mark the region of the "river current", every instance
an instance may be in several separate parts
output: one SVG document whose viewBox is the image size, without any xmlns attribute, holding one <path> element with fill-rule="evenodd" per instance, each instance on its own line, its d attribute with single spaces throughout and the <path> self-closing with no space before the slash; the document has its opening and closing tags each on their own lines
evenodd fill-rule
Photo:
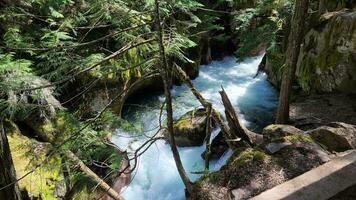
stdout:
<svg viewBox="0 0 356 200">
<path fill-rule="evenodd" d="M 236 57 L 226 57 L 221 61 L 214 61 L 207 65 L 200 66 L 200 73 L 198 78 L 193 81 L 194 84 L 207 100 L 213 103 L 214 108 L 223 113 L 223 107 L 220 96 L 218 92 L 223 86 L 231 101 L 237 110 L 242 122 L 251 130 L 258 132 L 266 125 L 272 122 L 277 103 L 277 93 L 269 83 L 265 74 L 261 74 L 257 77 L 253 78 L 255 74 L 262 57 L 258 56 L 244 60 L 243 62 L 237 62 Z M 185 199 L 184 192 L 184 186 L 177 171 L 169 145 L 164 141 L 157 141 L 139 158 L 136 170 L 132 174 L 131 184 L 122 191 L 122 196 L 128 200 L 181 200 Z M 139 128 L 138 131 L 133 131 L 129 132 L 119 129 L 113 136 L 113 142 L 123 149 L 127 149 L 129 153 L 133 153 L 136 149 L 158 130 L 160 112 L 160 108 L 164 100 L 164 95 L 160 93 L 133 100 L 125 107 L 123 117 Z M 183 164 L 192 182 L 201 176 L 198 172 L 204 171 L 204 161 L 201 157 L 201 153 L 205 150 L 205 145 L 199 147 L 179 148 L 179 150 Z M 174 102 L 174 118 L 176 119 L 185 113 L 200 106 L 199 102 L 197 101 L 186 86 L 173 86 L 172 91 Z M 213 171 L 217 170 L 224 164 L 231 154 L 228 150 L 220 159 L 210 162 L 210 170 Z M 213 135 L 215 136 L 219 130 L 214 130 Z"/>
</svg>

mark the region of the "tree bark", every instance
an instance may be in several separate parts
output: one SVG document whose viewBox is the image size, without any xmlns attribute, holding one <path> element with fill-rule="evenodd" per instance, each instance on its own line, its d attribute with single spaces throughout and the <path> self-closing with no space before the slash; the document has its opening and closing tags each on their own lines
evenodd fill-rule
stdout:
<svg viewBox="0 0 356 200">
<path fill-rule="evenodd" d="M 297 62 L 299 54 L 301 44 L 303 39 L 305 22 L 307 15 L 308 4 L 308 0 L 296 0 L 295 3 L 294 14 L 292 20 L 292 25 L 288 40 L 288 46 L 286 54 L 286 62 L 285 62 L 279 99 L 279 103 L 277 112 L 276 121 L 277 124 L 283 124 L 288 123 L 289 119 L 289 110 L 290 96 L 293 82 L 297 66 Z"/>
<path fill-rule="evenodd" d="M 16 174 L 13 162 L 7 137 L 4 130 L 3 126 L 3 122 L 4 121 L 0 120 L 0 199 L 3 200 L 19 200 L 22 198 L 21 197 L 17 181 Z"/>
<path fill-rule="evenodd" d="M 178 171 L 183 182 L 189 194 L 192 195 L 193 193 L 193 187 L 191 181 L 187 175 L 183 165 L 180 158 L 174 135 L 173 118 L 173 114 L 172 97 L 170 89 L 172 80 L 171 73 L 168 67 L 167 58 L 166 60 L 165 50 L 163 42 L 163 30 L 161 24 L 160 14 L 160 10 L 159 6 L 160 4 L 159 0 L 155 0 L 155 12 L 156 18 L 155 22 L 157 34 L 157 40 L 159 45 L 160 69 L 160 73 L 163 81 L 166 105 L 167 119 L 167 129 L 169 133 L 170 144 L 173 155 Z"/>
</svg>

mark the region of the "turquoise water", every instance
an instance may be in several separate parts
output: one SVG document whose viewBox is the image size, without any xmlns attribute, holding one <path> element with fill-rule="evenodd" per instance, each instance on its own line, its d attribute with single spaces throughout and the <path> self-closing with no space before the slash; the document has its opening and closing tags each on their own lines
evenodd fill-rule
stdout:
<svg viewBox="0 0 356 200">
<path fill-rule="evenodd" d="M 203 95 L 206 98 L 211 101 L 216 109 L 223 112 L 223 108 L 220 96 L 218 92 L 223 86 L 231 101 L 239 113 L 242 122 L 250 129 L 255 131 L 259 131 L 266 125 L 272 122 L 277 103 L 277 93 L 268 82 L 265 74 L 261 74 L 256 79 L 252 78 L 255 74 L 262 57 L 254 57 L 238 63 L 235 57 L 227 57 L 220 61 L 214 61 L 207 65 L 200 66 L 200 74 L 198 78 L 193 81 L 195 85 Z M 154 144 L 140 157 L 137 168 L 132 175 L 132 181 L 128 187 L 122 192 L 123 197 L 128 200 L 180 200 L 185 199 L 184 194 L 184 186 L 177 172 L 169 145 L 163 141 L 159 141 Z M 160 107 L 164 100 L 163 94 L 158 94 L 135 99 L 129 103 L 132 104 L 125 107 L 124 117 L 132 123 L 141 128 L 144 132 L 129 133 L 118 129 L 113 137 L 113 142 L 123 149 L 128 149 L 129 154 L 133 152 L 153 134 L 156 132 L 159 123 Z M 191 180 L 196 180 L 200 175 L 192 172 L 199 172 L 204 170 L 204 161 L 200 155 L 205 149 L 204 145 L 199 147 L 185 148 L 179 148 L 180 153 L 183 164 Z M 173 86 L 172 91 L 174 99 L 174 119 L 189 111 L 200 106 L 199 102 L 193 96 L 186 86 Z M 231 154 L 230 150 L 219 160 L 210 162 L 210 168 L 212 171 L 217 170 L 224 164 Z M 213 135 L 217 134 L 219 130 L 214 130 Z"/>
</svg>

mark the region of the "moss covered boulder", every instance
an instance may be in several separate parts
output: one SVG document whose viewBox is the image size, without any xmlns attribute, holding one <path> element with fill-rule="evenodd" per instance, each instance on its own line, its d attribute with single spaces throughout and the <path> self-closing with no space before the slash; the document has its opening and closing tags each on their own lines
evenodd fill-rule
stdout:
<svg viewBox="0 0 356 200">
<path fill-rule="evenodd" d="M 65 185 L 64 178 L 61 168 L 62 164 L 61 158 L 58 156 L 52 156 L 50 159 L 31 173 L 23 178 L 19 183 L 19 188 L 23 191 L 22 194 L 30 198 L 52 200 L 64 198 L 67 189 Z M 21 132 L 15 123 L 8 121 L 4 122 L 4 128 L 8 138 L 12 156 L 16 172 L 18 178 L 22 177 L 32 170 L 44 160 L 49 152 L 51 144 L 46 143 L 42 143 L 30 138 L 23 136 Z"/>
<path fill-rule="evenodd" d="M 264 128 L 262 133 L 264 140 L 264 142 L 270 142 L 277 139 L 277 138 L 281 138 L 286 136 L 295 135 L 299 135 L 303 134 L 303 131 L 293 126 L 287 125 L 273 124 Z"/>
<path fill-rule="evenodd" d="M 188 112 L 181 117 L 177 120 L 175 121 L 174 126 L 175 136 L 176 142 L 179 147 L 183 147 L 198 146 L 203 144 L 206 134 L 206 111 L 203 109 L 197 109 Z M 168 138 L 167 134 L 164 135 Z"/>
<path fill-rule="evenodd" d="M 336 122 L 335 123 L 331 123 L 326 126 L 323 126 L 316 129 L 310 131 L 309 133 L 314 140 L 321 144 L 325 148 L 329 151 L 333 151 L 340 152 L 345 151 L 351 149 L 356 149 L 356 126 L 348 124 Z"/>
</svg>

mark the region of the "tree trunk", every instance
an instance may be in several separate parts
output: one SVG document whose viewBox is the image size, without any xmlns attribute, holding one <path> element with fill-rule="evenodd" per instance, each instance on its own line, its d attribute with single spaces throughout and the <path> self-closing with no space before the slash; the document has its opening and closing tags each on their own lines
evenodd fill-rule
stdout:
<svg viewBox="0 0 356 200">
<path fill-rule="evenodd" d="M 286 54 L 286 62 L 285 62 L 279 99 L 279 103 L 277 112 L 276 121 L 277 124 L 286 124 L 289 120 L 289 103 L 293 80 L 295 75 L 300 48 L 303 39 L 305 22 L 307 15 L 308 4 L 308 0 L 296 0 L 295 3 L 294 13 L 291 25 L 292 25 L 288 40 L 288 46 Z"/>
<path fill-rule="evenodd" d="M 183 182 L 189 194 L 192 195 L 193 193 L 193 186 L 186 173 L 180 158 L 174 135 L 173 120 L 173 116 L 172 97 L 170 89 L 171 87 L 171 80 L 172 80 L 170 75 L 171 73 L 168 67 L 167 61 L 165 53 L 165 49 L 163 43 L 163 32 L 161 24 L 159 3 L 160 4 L 159 0 L 155 0 L 155 12 L 156 18 L 155 22 L 157 34 L 157 40 L 159 45 L 160 63 L 160 72 L 164 85 L 164 89 L 166 105 L 167 119 L 167 127 L 169 134 L 170 144 L 173 155 L 178 171 Z"/>
<path fill-rule="evenodd" d="M 18 185 L 14 166 L 13 161 L 11 155 L 9 144 L 3 126 L 3 122 L 1 119 L 0 124 L 0 199 L 3 200 L 19 200 L 22 198 L 21 197 Z"/>
</svg>

